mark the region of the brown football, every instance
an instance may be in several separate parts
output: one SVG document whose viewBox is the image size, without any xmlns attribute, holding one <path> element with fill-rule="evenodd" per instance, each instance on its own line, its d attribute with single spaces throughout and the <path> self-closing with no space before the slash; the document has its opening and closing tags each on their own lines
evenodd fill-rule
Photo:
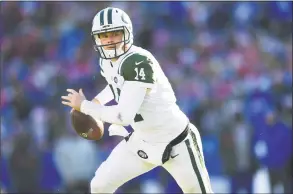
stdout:
<svg viewBox="0 0 293 194">
<path fill-rule="evenodd" d="M 102 121 L 97 121 L 93 118 L 90 116 L 83 113 L 79 111 L 73 110 L 72 109 L 70 113 L 71 117 L 71 122 L 74 129 L 77 133 L 77 134 L 86 139 L 91 140 L 100 140 L 102 137 L 104 133 L 104 126 Z"/>
</svg>

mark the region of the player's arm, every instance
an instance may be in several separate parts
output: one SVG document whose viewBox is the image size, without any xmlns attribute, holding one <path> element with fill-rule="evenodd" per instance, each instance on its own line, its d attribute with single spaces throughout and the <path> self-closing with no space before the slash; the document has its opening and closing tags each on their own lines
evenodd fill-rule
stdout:
<svg viewBox="0 0 293 194">
<path fill-rule="evenodd" d="M 114 97 L 112 92 L 108 84 L 103 90 L 92 99 L 92 103 L 93 101 L 94 103 L 104 105 L 112 100 L 113 100 Z"/>
<path fill-rule="evenodd" d="M 93 98 L 92 101 L 93 102 L 97 104 L 101 104 L 101 102 L 95 98 Z"/>
<path fill-rule="evenodd" d="M 97 103 L 95 104 L 103 105 L 109 102 L 114 98 L 110 88 L 108 84 L 103 90 L 92 99 L 92 102 Z M 71 112 L 75 109 L 72 108 L 70 112 Z"/>
<path fill-rule="evenodd" d="M 101 92 L 92 99 L 92 102 L 96 103 L 94 104 L 104 105 L 109 102 L 114 98 L 110 88 L 108 84 Z"/>
<path fill-rule="evenodd" d="M 89 101 L 83 100 L 81 107 L 81 112 L 89 115 L 96 119 L 106 122 L 126 126 L 130 124 L 133 120 L 141 105 L 144 99 L 147 89 L 140 86 L 134 83 L 126 82 L 123 87 L 121 91 L 120 99 L 118 105 L 106 106 L 95 104 Z"/>
<path fill-rule="evenodd" d="M 122 65 L 121 69 L 121 73 L 125 80 L 120 96 L 118 105 L 110 106 L 104 106 L 92 103 L 92 102 L 84 100 L 81 105 L 81 112 L 89 115 L 96 119 L 101 120 L 105 122 L 117 124 L 126 126 L 131 124 L 143 101 L 145 96 L 149 89 L 153 87 L 155 82 L 154 79 L 153 70 L 151 66 L 145 57 L 135 56 L 130 59 L 126 60 Z"/>
</svg>

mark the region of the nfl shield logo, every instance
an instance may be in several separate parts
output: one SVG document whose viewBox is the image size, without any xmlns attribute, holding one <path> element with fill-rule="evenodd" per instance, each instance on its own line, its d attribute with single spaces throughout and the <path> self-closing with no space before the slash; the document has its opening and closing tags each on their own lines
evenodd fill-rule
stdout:
<svg viewBox="0 0 293 194">
<path fill-rule="evenodd" d="M 114 81 L 117 85 L 118 81 L 118 78 L 116 77 L 114 77 Z"/>
</svg>

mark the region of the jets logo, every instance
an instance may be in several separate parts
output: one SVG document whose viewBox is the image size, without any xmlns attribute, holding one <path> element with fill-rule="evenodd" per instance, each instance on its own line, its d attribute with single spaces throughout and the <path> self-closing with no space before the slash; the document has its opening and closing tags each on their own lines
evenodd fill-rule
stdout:
<svg viewBox="0 0 293 194">
<path fill-rule="evenodd" d="M 141 158 L 146 159 L 148 158 L 147 154 L 142 150 L 138 150 L 137 154 L 141 157 Z"/>
</svg>

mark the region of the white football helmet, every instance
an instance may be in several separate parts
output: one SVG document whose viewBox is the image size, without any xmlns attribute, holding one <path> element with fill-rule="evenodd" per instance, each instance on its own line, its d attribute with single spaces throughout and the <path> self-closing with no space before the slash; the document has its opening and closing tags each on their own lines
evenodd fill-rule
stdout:
<svg viewBox="0 0 293 194">
<path fill-rule="evenodd" d="M 110 59 L 118 57 L 124 54 L 129 50 L 133 43 L 133 34 L 132 23 L 129 16 L 122 10 L 117 8 L 109 7 L 98 12 L 94 18 L 92 24 L 92 35 L 94 42 L 94 47 L 97 52 L 99 52 L 101 58 L 106 59 Z M 122 41 L 117 43 L 110 44 L 106 44 L 102 45 L 100 40 L 99 38 L 95 38 L 94 35 L 99 34 L 105 32 L 116 31 L 119 30 L 123 30 L 124 34 Z M 103 48 L 104 46 L 121 44 L 119 43 L 123 43 L 118 47 L 116 46 L 114 50 L 106 50 Z"/>
</svg>

